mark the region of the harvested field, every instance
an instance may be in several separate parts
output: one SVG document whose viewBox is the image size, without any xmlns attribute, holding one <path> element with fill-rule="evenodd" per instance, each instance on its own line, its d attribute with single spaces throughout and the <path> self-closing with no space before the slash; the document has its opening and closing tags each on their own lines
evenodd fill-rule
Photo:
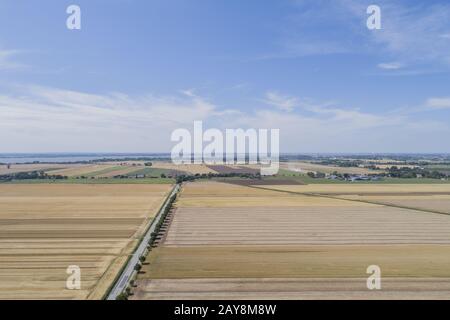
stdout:
<svg viewBox="0 0 450 320">
<path fill-rule="evenodd" d="M 13 173 L 39 170 L 44 171 L 48 174 L 53 175 L 61 175 L 71 177 L 75 177 L 84 176 L 89 178 L 93 177 L 100 178 L 111 178 L 118 175 L 125 175 L 133 171 L 137 171 L 139 167 L 135 165 L 128 165 L 116 163 L 101 163 L 97 164 L 50 164 L 22 165 L 20 164 L 11 166 L 9 170 L 4 166 L 0 166 L 0 174 Z"/>
<path fill-rule="evenodd" d="M 342 167 L 330 166 L 312 163 L 306 162 L 284 162 L 280 163 L 280 168 L 295 172 L 307 173 L 312 171 L 326 173 L 330 174 L 334 172 L 342 173 L 357 174 L 364 174 L 377 173 L 374 171 L 366 168 L 354 167 Z"/>
<path fill-rule="evenodd" d="M 420 210 L 440 212 L 450 214 L 450 195 L 438 195 L 440 194 L 423 195 L 417 194 L 419 195 L 350 195 L 338 196 L 339 198 L 346 199 L 356 200 L 389 205 L 394 206 L 403 207 L 416 208 Z"/>
<path fill-rule="evenodd" d="M 396 245 L 392 246 L 380 245 L 369 245 L 365 246 L 357 245 L 320 245 L 316 246 L 300 245 L 260 245 L 256 246 L 215 246 L 167 247 L 157 248 L 144 270 L 152 273 L 151 279 L 193 279 L 216 278 L 332 278 L 365 278 L 367 266 L 377 264 L 382 268 L 384 277 L 392 278 L 411 277 L 415 278 L 450 277 L 450 272 L 447 268 L 450 264 L 450 245 Z"/>
<path fill-rule="evenodd" d="M 231 173 L 244 174 L 256 174 L 260 172 L 260 169 L 253 167 L 247 166 L 241 165 L 243 166 L 235 165 L 210 165 L 207 167 L 218 173 L 223 173 L 227 174 Z"/>
<path fill-rule="evenodd" d="M 210 207 L 217 208 L 240 207 L 272 207 L 276 208 L 280 207 L 313 206 L 327 206 L 331 207 L 346 206 L 350 206 L 348 201 L 314 197 L 286 194 L 277 191 L 273 191 L 262 189 L 216 182 L 199 182 L 197 183 L 190 183 L 183 191 L 182 195 L 177 202 L 177 207 L 182 208 L 196 207 L 197 208 Z M 354 202 L 355 203 L 349 203 L 353 206 L 371 206 L 366 204 Z"/>
<path fill-rule="evenodd" d="M 450 299 L 450 216 L 338 198 L 341 193 L 357 192 L 372 195 L 378 192 L 402 193 L 401 186 L 354 185 L 266 186 L 256 188 L 212 182 L 197 182 L 186 184 L 176 204 L 176 210 L 166 237 L 162 245 L 152 251 L 148 258 L 150 263 L 143 268 L 144 273 L 139 276 L 135 299 L 348 299 L 352 298 L 385 299 L 425 298 Z M 370 291 L 366 288 L 367 268 L 370 264 L 380 266 L 382 273 L 382 291 Z M 428 196 L 433 192 L 447 192 L 447 185 L 411 185 L 403 193 L 414 192 Z M 319 193 L 327 193 L 325 197 L 275 191 L 268 188 Z"/>
<path fill-rule="evenodd" d="M 100 173 L 94 173 L 95 178 L 112 178 L 116 176 L 124 176 L 129 174 L 137 170 L 137 168 L 132 166 L 118 166 Z"/>
<path fill-rule="evenodd" d="M 133 165 L 118 165 L 111 167 L 98 171 L 93 172 L 87 175 L 88 177 L 92 176 L 98 178 L 112 178 L 118 176 L 125 176 L 146 175 L 154 177 L 159 177 L 163 174 L 167 175 L 165 176 L 172 175 L 182 174 L 185 172 L 173 170 L 160 169 L 149 167 Z"/>
<path fill-rule="evenodd" d="M 310 185 L 288 186 L 266 186 L 263 188 L 293 192 L 304 193 L 314 193 L 328 195 L 434 195 L 438 194 L 445 195 L 450 195 L 450 184 L 369 184 L 341 184 L 337 185 L 329 184 L 312 184 Z"/>
<path fill-rule="evenodd" d="M 172 176 L 172 177 L 185 174 L 186 173 L 182 171 L 172 170 L 162 169 L 149 167 L 145 167 L 140 169 L 138 168 L 134 170 L 136 171 L 132 171 L 127 174 L 128 176 L 139 175 L 144 175 L 148 177 L 159 177 L 163 174 L 167 176 Z"/>
<path fill-rule="evenodd" d="M 290 192 L 309 193 L 334 197 L 335 198 L 360 201 L 377 204 L 436 212 L 450 214 L 450 184 L 418 184 L 364 185 L 318 185 L 296 186 L 263 186 L 271 190 L 281 190 Z"/>
<path fill-rule="evenodd" d="M 102 298 L 130 254 L 148 224 L 162 203 L 171 185 L 27 185 L 22 185 L 0 185 L 0 299 L 98 299 Z M 81 290 L 66 290 L 66 268 L 71 265 L 78 265 L 81 269 Z"/>
<path fill-rule="evenodd" d="M 170 162 L 159 161 L 155 161 L 153 162 L 152 163 L 152 168 L 156 168 L 172 170 L 186 172 L 190 174 L 200 174 L 215 173 L 217 172 L 211 169 L 207 166 L 203 164 L 185 164 L 177 165 Z"/>
<path fill-rule="evenodd" d="M 314 208 L 331 207 L 329 208 L 349 207 L 348 201 L 323 198 L 317 198 L 305 196 L 296 196 L 282 195 L 278 197 L 274 197 L 268 201 L 256 195 L 241 196 L 236 195 L 232 196 L 223 196 L 183 198 L 179 199 L 179 206 L 184 208 L 176 211 L 184 215 L 183 210 L 190 208 L 197 208 L 191 210 L 196 210 L 200 214 L 205 210 L 212 215 L 203 218 L 214 218 L 214 211 L 207 211 L 211 208 L 216 208 L 223 211 L 216 214 L 220 215 L 224 215 L 228 217 L 228 213 L 232 214 L 231 217 L 235 215 L 242 215 L 246 216 L 249 211 L 256 213 L 250 218 L 262 218 L 266 208 L 270 208 L 269 215 L 279 208 L 285 208 L 310 207 L 314 212 Z M 374 205 L 367 204 L 358 202 L 354 202 L 352 206 L 357 208 L 364 207 L 373 207 Z M 237 208 L 235 212 L 230 208 Z M 274 218 L 278 218 L 278 213 Z M 254 223 L 249 220 L 248 223 Z"/>
<path fill-rule="evenodd" d="M 215 178 L 214 181 L 244 186 L 252 186 L 281 185 L 285 186 L 286 185 L 301 185 L 305 184 L 299 179 L 279 178 L 271 177 L 267 178 L 265 177 L 261 179 L 253 179 L 231 178 Z"/>
<path fill-rule="evenodd" d="M 61 175 L 71 177 L 94 175 L 100 172 L 100 174 L 104 170 L 109 170 L 116 167 L 116 165 L 101 164 L 97 164 L 95 165 L 70 165 L 70 167 L 66 169 L 58 170 L 53 170 L 46 172 L 49 174 L 57 175 Z"/>
<path fill-rule="evenodd" d="M 450 217 L 442 215 L 434 215 L 403 209 L 379 206 L 356 202 L 345 205 L 346 201 L 327 199 L 321 204 L 321 198 L 316 198 L 308 204 L 295 205 L 294 201 L 284 206 L 273 204 L 266 207 L 257 207 L 253 202 L 247 207 L 228 206 L 224 208 L 219 201 L 219 207 L 184 207 L 184 201 L 179 202 L 182 208 L 178 208 L 165 242 L 165 246 L 220 245 L 248 245 L 275 244 L 282 245 L 299 244 L 422 244 L 450 244 Z M 277 203 L 285 202 L 283 199 Z"/>
<path fill-rule="evenodd" d="M 191 300 L 309 300 L 327 299 L 352 300 L 370 299 L 374 300 L 383 299 L 412 299 L 449 300 L 450 279 L 442 278 L 417 279 L 413 278 L 404 279 L 388 278 L 382 282 L 382 290 L 368 291 L 365 285 L 367 278 L 349 278 L 345 279 L 339 278 L 332 279 L 328 278 L 300 278 L 294 279 L 272 278 L 240 278 L 220 279 L 208 278 L 210 279 L 171 279 L 141 280 L 139 284 L 140 290 L 135 293 L 132 299 L 163 300 Z"/>
<path fill-rule="evenodd" d="M 12 164 L 8 170 L 7 165 L 0 165 L 0 175 L 16 173 L 22 172 L 41 171 L 56 169 L 63 169 L 69 167 L 69 165 L 59 164 Z"/>
</svg>

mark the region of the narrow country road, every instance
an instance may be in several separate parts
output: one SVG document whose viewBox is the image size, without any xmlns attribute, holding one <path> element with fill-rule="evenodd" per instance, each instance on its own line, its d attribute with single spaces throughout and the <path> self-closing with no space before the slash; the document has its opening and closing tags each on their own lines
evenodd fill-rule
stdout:
<svg viewBox="0 0 450 320">
<path fill-rule="evenodd" d="M 107 300 L 116 300 L 116 297 L 122 293 L 126 288 L 131 276 L 134 272 L 134 268 L 139 261 L 139 259 L 143 254 L 146 249 L 152 233 L 155 231 L 156 226 L 162 215 L 169 203 L 169 199 L 175 194 L 177 193 L 180 187 L 177 183 L 172 190 L 172 191 L 167 197 L 163 205 L 158 213 L 151 223 L 151 225 L 142 239 L 139 245 L 128 262 L 126 266 L 123 270 L 120 276 L 115 283 L 113 287 L 107 297 Z"/>
</svg>

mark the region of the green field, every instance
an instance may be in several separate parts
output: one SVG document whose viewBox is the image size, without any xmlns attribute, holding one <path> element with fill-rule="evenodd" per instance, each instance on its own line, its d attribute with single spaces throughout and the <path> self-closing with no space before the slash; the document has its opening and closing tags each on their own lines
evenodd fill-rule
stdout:
<svg viewBox="0 0 450 320">
<path fill-rule="evenodd" d="M 173 173 L 173 171 L 171 170 L 155 168 L 150 168 L 146 167 L 148 168 L 138 169 L 127 174 L 129 176 L 144 175 L 147 177 L 159 177 L 163 174 L 165 174 L 167 176 L 174 174 Z"/>
<path fill-rule="evenodd" d="M 338 180 L 334 180 L 322 178 L 312 178 L 306 175 L 294 172 L 284 169 L 280 169 L 277 176 L 285 178 L 291 180 L 296 180 L 304 184 L 446 184 L 450 183 L 450 180 L 443 181 L 438 179 L 429 179 L 425 178 L 419 179 L 389 178 L 384 178 L 378 181 L 357 181 L 353 182 Z M 266 179 L 273 179 L 273 177 L 267 177 Z M 450 170 L 450 168 L 446 169 Z"/>
<path fill-rule="evenodd" d="M 91 172 L 88 174 L 81 175 L 89 178 L 104 174 L 108 174 L 108 173 L 122 169 L 124 167 L 119 166 L 116 166 L 112 167 L 96 171 L 92 172 Z"/>
<path fill-rule="evenodd" d="M 425 167 L 425 169 L 432 171 L 438 171 L 440 172 L 449 174 L 450 172 L 450 165 L 430 165 Z"/>
</svg>

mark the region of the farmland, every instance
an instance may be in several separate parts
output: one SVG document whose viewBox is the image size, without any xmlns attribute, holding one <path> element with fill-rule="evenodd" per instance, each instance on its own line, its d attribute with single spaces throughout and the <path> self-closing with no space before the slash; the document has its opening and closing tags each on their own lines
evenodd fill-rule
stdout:
<svg viewBox="0 0 450 320">
<path fill-rule="evenodd" d="M 355 196 L 371 196 L 384 197 L 388 194 L 396 197 L 420 194 L 424 197 L 446 196 L 448 185 L 330 185 L 264 186 L 251 187 L 213 182 L 186 183 L 176 204 L 176 210 L 164 242 L 149 254 L 148 261 L 138 279 L 138 286 L 132 299 L 246 299 L 379 298 L 425 298 L 448 299 L 450 287 L 450 216 L 374 202 L 354 200 Z M 383 291 L 369 291 L 366 287 L 366 270 L 369 265 L 379 265 L 382 271 Z"/>
<path fill-rule="evenodd" d="M 313 194 L 336 198 L 351 200 L 362 202 L 407 208 L 438 213 L 450 214 L 450 184 L 393 184 L 385 185 L 381 184 L 367 185 L 331 185 L 323 185 L 317 184 L 315 185 L 291 186 L 271 186 L 267 189 L 276 189 L 294 193 L 305 194 Z"/>
<path fill-rule="evenodd" d="M 450 185 L 447 179 L 413 179 L 386 177 L 378 181 L 347 181 L 315 177 L 305 174 L 310 171 L 329 173 L 371 174 L 372 170 L 358 167 L 342 167 L 299 161 L 283 164 L 278 176 L 260 177 L 257 165 L 175 165 L 165 160 L 150 163 L 143 161 L 108 161 L 78 164 L 13 164 L 12 168 L 3 170 L 26 171 L 43 170 L 50 175 L 64 175 L 65 179 L 15 179 L 2 181 L 0 188 L 0 298 L 73 299 L 101 299 L 108 290 L 178 175 L 198 180 L 184 183 L 166 232 L 143 264 L 132 299 L 217 299 L 418 298 L 448 298 L 450 289 Z M 383 290 L 376 292 L 366 289 L 366 270 L 369 265 L 378 265 L 382 268 Z M 78 290 L 65 290 L 66 268 L 70 265 L 80 265 L 82 272 L 82 289 Z"/>
<path fill-rule="evenodd" d="M 43 164 L 15 164 L 0 166 L 0 183 L 6 184 L 78 184 L 173 184 L 177 175 L 183 175 L 188 174 L 183 171 L 168 169 L 155 168 L 143 161 L 124 162 L 114 161 L 103 161 L 98 163 L 86 164 L 75 163 L 57 164 L 53 163 Z"/>
<path fill-rule="evenodd" d="M 364 185 L 358 184 L 347 184 L 343 185 L 323 184 L 310 184 L 312 185 L 290 186 L 267 186 L 268 189 L 273 190 L 278 190 L 302 193 L 314 193 L 331 195 L 348 194 L 393 194 L 391 193 L 407 195 L 412 193 L 415 194 L 445 194 L 450 193 L 450 184 L 387 184 L 389 185 L 381 184 Z"/>
<path fill-rule="evenodd" d="M 68 168 L 60 170 L 54 170 L 46 171 L 49 173 L 55 175 L 61 175 L 70 177 L 85 176 L 89 175 L 93 176 L 97 173 L 101 173 L 111 169 L 111 168 L 115 168 L 117 167 L 113 165 L 101 164 L 96 164 L 94 165 L 71 165 Z"/>
<path fill-rule="evenodd" d="M 0 175 L 7 174 L 17 173 L 22 172 L 27 172 L 41 170 L 61 170 L 66 168 L 70 166 L 69 165 L 59 164 L 20 164 L 16 165 L 14 164 L 9 167 L 6 165 L 0 165 Z"/>
<path fill-rule="evenodd" d="M 182 171 L 186 172 L 190 174 L 199 174 L 216 173 L 215 171 L 204 164 L 182 164 L 178 165 L 174 164 L 170 161 L 155 161 L 152 163 L 152 167 L 162 169 L 173 170 L 178 171 Z"/>
<path fill-rule="evenodd" d="M 138 240 L 165 198 L 170 189 L 170 185 L 96 185 L 66 184 L 62 185 L 50 184 L 0 184 L 0 299 L 101 299 L 107 291 L 135 246 Z M 66 268 L 71 265 L 78 265 L 81 269 L 81 290 L 66 290 Z"/>
<path fill-rule="evenodd" d="M 296 162 L 287 162 L 281 163 L 281 168 L 291 171 L 296 172 L 300 172 L 305 173 L 310 171 L 314 171 L 326 173 L 330 174 L 334 172 L 342 173 L 359 174 L 367 174 L 375 172 L 367 168 L 351 167 L 343 167 L 331 166 L 313 163 L 300 161 Z"/>
<path fill-rule="evenodd" d="M 55 175 L 56 174 L 67 176 L 71 178 L 79 177 L 94 178 L 113 178 L 119 176 L 146 175 L 155 177 L 159 177 L 162 174 L 168 175 L 182 173 L 181 171 L 170 170 L 145 167 L 142 163 L 138 164 L 134 163 L 133 165 L 116 163 L 99 163 L 101 164 L 89 165 L 72 165 L 68 168 L 60 170 L 55 170 L 47 171 L 47 173 Z"/>
</svg>

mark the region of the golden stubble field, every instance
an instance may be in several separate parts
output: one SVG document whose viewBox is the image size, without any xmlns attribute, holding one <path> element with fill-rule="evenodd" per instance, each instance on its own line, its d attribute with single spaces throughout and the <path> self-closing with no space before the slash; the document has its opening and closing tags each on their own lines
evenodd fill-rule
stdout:
<svg viewBox="0 0 450 320">
<path fill-rule="evenodd" d="M 215 173 L 217 172 L 207 167 L 209 166 L 203 164 L 182 164 L 176 165 L 169 161 L 155 161 L 153 162 L 152 163 L 152 167 L 155 168 L 161 169 L 174 170 L 186 172 L 190 174 L 202 174 Z"/>
<path fill-rule="evenodd" d="M 366 168 L 356 167 L 343 167 L 324 165 L 314 163 L 299 161 L 292 161 L 288 162 L 284 162 L 280 163 L 280 167 L 287 170 L 297 172 L 302 172 L 304 173 L 312 171 L 317 172 L 321 172 L 329 174 L 336 172 L 340 173 L 361 174 L 369 174 L 375 172 L 371 170 Z"/>
<path fill-rule="evenodd" d="M 19 184 L 0 185 L 0 299 L 101 299 L 113 281 L 142 234 L 170 190 L 171 185 L 79 185 L 73 184 L 51 185 L 41 184 L 33 185 Z M 66 290 L 66 270 L 69 265 L 78 265 L 81 269 L 81 290 Z"/>
<path fill-rule="evenodd" d="M 185 185 L 177 202 L 175 215 L 163 244 L 151 252 L 139 280 L 134 299 L 357 299 L 450 298 L 450 216 L 434 213 L 338 198 L 343 195 L 367 193 L 381 197 L 387 194 L 421 194 L 425 197 L 447 192 L 446 186 L 423 185 L 381 186 L 324 185 L 304 186 L 267 186 L 256 188 L 211 182 L 197 182 Z M 366 286 L 367 268 L 370 264 L 380 266 L 382 273 L 382 291 L 369 291 Z M 301 194 L 303 192 L 324 193 L 324 197 L 315 195 Z M 274 191 L 269 188 L 278 188 L 289 192 Z"/>
<path fill-rule="evenodd" d="M 61 175 L 69 177 L 89 176 L 102 177 L 111 177 L 132 172 L 138 170 L 141 168 L 136 165 L 116 163 L 106 163 L 93 164 L 51 164 L 53 163 L 45 164 L 12 164 L 8 170 L 7 165 L 0 165 L 0 174 L 11 174 L 21 172 L 44 171 L 50 175 Z M 143 167 L 143 163 L 139 164 Z"/>
<path fill-rule="evenodd" d="M 324 185 L 319 184 L 315 185 L 291 186 L 264 186 L 269 190 L 277 190 L 303 194 L 316 194 L 330 197 L 336 199 L 344 199 L 376 204 L 415 209 L 432 212 L 450 214 L 450 184 L 415 184 L 363 185 Z"/>
<path fill-rule="evenodd" d="M 215 167 L 218 168 L 224 167 L 226 171 L 231 172 L 236 171 L 252 171 L 261 169 L 259 165 L 237 165 L 217 166 L 209 166 L 205 164 L 185 164 L 177 165 L 169 161 L 151 161 L 153 166 L 147 167 L 145 165 L 146 161 L 107 161 L 90 164 L 69 163 L 65 164 L 12 164 L 8 170 L 7 165 L 0 165 L 0 175 L 5 174 L 11 174 L 21 172 L 43 171 L 50 175 L 59 175 L 66 176 L 70 178 L 80 177 L 111 178 L 122 175 L 132 174 L 143 169 L 162 169 L 171 171 L 175 174 L 206 174 L 210 173 L 215 174 L 219 173 L 218 170 L 214 170 Z"/>
<path fill-rule="evenodd" d="M 70 177 L 89 176 L 97 176 L 101 177 L 106 176 L 112 176 L 120 174 L 115 172 L 125 170 L 138 170 L 134 167 L 130 166 L 121 166 L 117 164 L 107 164 L 101 163 L 103 164 L 74 165 L 70 165 L 70 167 L 65 169 L 48 171 L 47 174 L 57 175 L 61 175 Z"/>
</svg>

